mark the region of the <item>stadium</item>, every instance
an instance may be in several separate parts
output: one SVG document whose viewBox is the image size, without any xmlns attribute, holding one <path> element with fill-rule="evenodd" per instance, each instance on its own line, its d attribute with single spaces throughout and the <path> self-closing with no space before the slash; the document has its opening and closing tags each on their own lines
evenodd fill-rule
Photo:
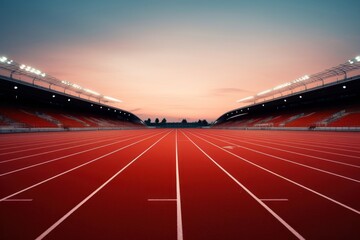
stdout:
<svg viewBox="0 0 360 240">
<path fill-rule="evenodd" d="M 55 27 L 61 38 L 58 49 L 54 46 L 36 54 L 37 58 L 29 54 L 32 46 L 18 46 L 16 36 L 5 35 L 0 42 L 0 239 L 154 239 L 158 240 L 245 239 L 360 239 L 360 59 L 357 42 L 350 48 L 344 37 L 344 49 L 354 52 L 349 56 L 337 49 L 327 55 L 333 59 L 319 65 L 314 56 L 287 56 L 295 62 L 303 62 L 302 66 L 291 63 L 285 66 L 283 60 L 254 57 L 255 61 L 241 60 L 238 65 L 250 62 L 246 67 L 235 66 L 236 74 L 243 74 L 245 80 L 225 81 L 223 77 L 232 78 L 229 63 L 213 65 L 204 54 L 220 46 L 220 56 L 226 56 L 234 62 L 233 48 L 226 54 L 229 38 L 241 39 L 223 30 L 234 22 L 231 13 L 241 16 L 243 6 L 226 3 L 222 14 L 217 4 L 206 6 L 191 5 L 195 15 L 187 15 L 185 5 L 156 5 L 161 11 L 155 10 L 149 4 L 146 15 L 137 4 L 105 3 L 87 6 L 90 12 L 82 12 L 84 5 L 74 4 L 75 16 L 60 5 L 56 8 L 44 7 L 55 20 L 45 24 L 43 16 L 39 16 L 39 26 Z M 91 37 L 98 21 L 103 25 L 97 30 L 104 34 L 106 24 L 99 19 L 86 25 L 97 11 L 113 21 L 113 13 L 119 12 L 140 17 L 128 29 L 137 33 L 119 46 L 107 41 L 117 37 L 112 27 L 106 41 L 96 45 Z M 69 22 L 72 17 L 80 22 L 70 37 L 81 31 L 81 44 L 67 46 L 66 32 L 56 27 L 56 13 L 59 8 L 61 17 L 67 11 Z M 126 58 L 120 60 L 89 57 L 88 52 L 99 53 L 94 45 L 112 53 L 119 47 Z M 176 56 L 170 56 L 168 41 L 178 43 L 173 30 L 182 31 L 180 46 L 176 45 Z M 21 15 L 42 6 L 35 1 L 34 7 L 19 7 Z M 177 25 L 176 14 L 182 15 L 181 23 L 188 17 L 191 24 Z M 210 37 L 218 26 L 221 30 L 215 36 L 221 35 L 219 43 Z M 50 35 L 43 44 L 58 41 Z M 273 11 L 272 20 L 278 11 L 268 6 L 267 11 Z M 12 10 L 16 4 L 10 2 L 5 8 Z M 174 75 L 183 77 L 194 76 L 188 82 Z M 212 18 L 213 14 L 220 14 L 224 19 Z M 200 21 L 199 28 L 194 27 L 192 22 Z M 164 14 L 164 20 L 160 13 L 168 11 L 175 15 Z M 151 42 L 159 38 L 168 39 L 155 43 Z M 35 33 L 33 47 L 39 41 Z M 316 4 L 310 9 L 324 9 Z M 288 42 L 291 34 L 283 32 Z M 197 46 L 187 48 L 188 41 Z M 200 32 L 209 25 L 209 32 Z M 121 73 L 114 68 L 121 64 Z M 79 63 L 78 57 L 83 57 L 84 63 Z M 136 42 L 145 38 L 146 44 Z M 199 16 L 207 19 L 204 25 Z M 194 64 L 198 59 L 205 64 Z M 115 80 L 119 74 L 126 77 Z M 173 70 L 173 80 L 168 74 Z M 131 22 L 131 16 L 123 21 Z M 359 38 L 359 30 L 353 34 Z M 114 75 L 105 75 L 112 70 Z M 246 28 L 247 33 L 256 34 Z M 146 17 L 140 22 L 143 13 Z"/>
</svg>

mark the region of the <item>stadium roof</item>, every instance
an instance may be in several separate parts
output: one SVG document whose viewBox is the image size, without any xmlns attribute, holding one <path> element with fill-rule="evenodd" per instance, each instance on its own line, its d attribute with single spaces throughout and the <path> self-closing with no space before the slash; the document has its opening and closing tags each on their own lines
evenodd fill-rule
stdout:
<svg viewBox="0 0 360 240">
<path fill-rule="evenodd" d="M 0 56 L 0 68 L 8 72 L 10 77 L 18 80 L 23 81 L 20 76 L 25 76 L 31 79 L 34 86 L 36 81 L 43 82 L 49 84 L 49 88 L 51 89 L 51 86 L 56 86 L 62 88 L 64 92 L 67 90 L 69 90 L 77 94 L 82 95 L 93 98 L 100 102 L 122 102 L 122 101 L 112 97 L 106 96 L 97 92 L 68 81 L 58 79 L 45 73 L 40 70 L 24 64 L 20 64 L 4 56 Z"/>
<path fill-rule="evenodd" d="M 324 85 L 325 84 L 324 80 L 334 77 L 344 76 L 343 80 L 348 78 L 347 73 L 356 70 L 360 70 L 360 56 L 358 56 L 353 59 L 349 60 L 345 63 L 339 65 L 311 75 L 305 75 L 292 81 L 285 83 L 281 84 L 270 89 L 265 90 L 256 94 L 257 95 L 247 97 L 237 100 L 237 102 L 254 103 L 259 100 L 264 99 L 268 97 L 275 97 L 275 95 L 279 94 L 282 96 L 287 94 L 284 93 L 289 92 L 293 93 L 294 90 L 300 87 L 304 87 L 305 91 L 307 89 L 309 84 L 320 82 Z"/>
</svg>

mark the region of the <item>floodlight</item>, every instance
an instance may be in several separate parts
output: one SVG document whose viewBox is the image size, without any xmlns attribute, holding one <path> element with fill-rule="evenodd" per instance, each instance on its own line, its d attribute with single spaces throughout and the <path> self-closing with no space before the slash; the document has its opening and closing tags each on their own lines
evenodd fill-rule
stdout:
<svg viewBox="0 0 360 240">
<path fill-rule="evenodd" d="M 351 60 L 349 60 L 347 61 L 351 64 L 355 63 Z"/>
<path fill-rule="evenodd" d="M 1 56 L 3 57 L 0 57 L 0 62 L 4 63 L 5 61 L 6 63 L 7 59 L 5 56 Z"/>
<path fill-rule="evenodd" d="M 257 96 L 263 95 L 272 91 L 272 89 L 268 89 L 268 90 L 263 91 L 257 94 Z"/>
<path fill-rule="evenodd" d="M 53 98 L 55 98 L 55 95 L 52 95 Z"/>
<path fill-rule="evenodd" d="M 343 89 L 346 89 L 346 86 L 344 84 Z"/>
<path fill-rule="evenodd" d="M 273 88 L 273 90 L 277 90 L 291 85 L 293 83 L 287 82 L 289 83 L 285 83 L 277 86 Z"/>
<path fill-rule="evenodd" d="M 94 95 L 95 95 L 99 96 L 100 94 L 96 92 L 89 89 L 84 89 L 85 91 Z"/>
<path fill-rule="evenodd" d="M 253 96 L 249 96 L 251 97 L 247 97 L 236 101 L 236 102 L 240 102 L 252 99 L 255 97 Z"/>
<path fill-rule="evenodd" d="M 70 100 L 72 99 L 68 99 L 68 102 L 72 101 Z"/>
<path fill-rule="evenodd" d="M 299 97 L 300 98 L 302 98 L 301 94 Z"/>
<path fill-rule="evenodd" d="M 108 96 L 104 96 L 105 99 L 116 102 L 122 102 L 122 101 Z"/>
<path fill-rule="evenodd" d="M 358 56 L 355 58 L 357 62 L 360 62 L 360 56 Z"/>
<path fill-rule="evenodd" d="M 19 88 L 16 86 L 14 86 L 15 91 L 17 89 Z"/>
</svg>

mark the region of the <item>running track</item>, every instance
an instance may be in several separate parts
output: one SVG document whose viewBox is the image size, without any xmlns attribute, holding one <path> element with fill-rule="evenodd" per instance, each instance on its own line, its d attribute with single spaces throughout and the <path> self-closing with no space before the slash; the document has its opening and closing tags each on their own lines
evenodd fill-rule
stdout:
<svg viewBox="0 0 360 240">
<path fill-rule="evenodd" d="M 224 239 L 360 239 L 360 134 L 354 133 L 214 130 L 190 129 L 153 129 L 145 130 L 12 134 L 0 135 L 0 239 L 179 239 Z"/>
</svg>

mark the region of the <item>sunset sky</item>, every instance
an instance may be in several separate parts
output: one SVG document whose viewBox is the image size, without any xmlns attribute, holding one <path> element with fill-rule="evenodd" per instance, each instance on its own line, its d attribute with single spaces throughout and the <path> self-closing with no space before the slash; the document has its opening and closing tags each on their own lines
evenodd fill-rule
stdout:
<svg viewBox="0 0 360 240">
<path fill-rule="evenodd" d="M 236 100 L 256 93 L 307 74 L 311 74 L 339 64 L 360 54 L 360 1 L 312 1 L 308 0 L 296 1 L 219 1 L 169 1 L 69 0 L 34 1 L 18 0 L 1 0 L 0 55 L 5 55 L 20 63 L 28 64 L 60 79 L 70 81 L 101 93 L 125 101 L 115 106 L 131 111 L 142 119 L 166 118 L 171 121 L 177 121 L 185 117 L 189 120 L 206 119 L 211 122 L 226 111 L 242 106 Z"/>
</svg>

